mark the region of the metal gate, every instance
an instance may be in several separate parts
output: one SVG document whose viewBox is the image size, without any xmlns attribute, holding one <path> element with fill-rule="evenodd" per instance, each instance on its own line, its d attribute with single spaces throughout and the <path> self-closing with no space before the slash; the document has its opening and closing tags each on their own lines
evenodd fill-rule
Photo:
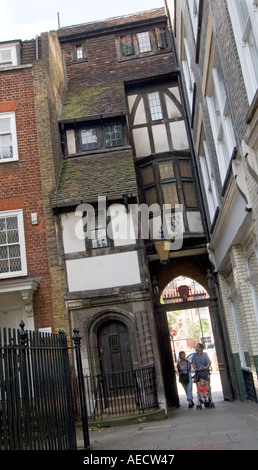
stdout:
<svg viewBox="0 0 258 470">
<path fill-rule="evenodd" d="M 24 330 L 25 324 L 21 322 L 21 330 L 0 329 L 0 450 L 77 450 L 76 442 L 75 421 L 73 413 L 71 386 L 67 341 L 65 334 L 61 332 L 57 334 L 46 334 L 35 332 L 28 332 Z"/>
</svg>

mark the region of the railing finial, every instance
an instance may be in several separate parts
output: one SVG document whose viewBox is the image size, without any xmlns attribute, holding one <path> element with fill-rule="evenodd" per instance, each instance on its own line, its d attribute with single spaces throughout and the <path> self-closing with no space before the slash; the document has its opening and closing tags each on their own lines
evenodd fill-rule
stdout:
<svg viewBox="0 0 258 470">
<path fill-rule="evenodd" d="M 80 335 L 79 334 L 79 330 L 78 328 L 74 328 L 73 330 L 74 336 L 73 334 L 72 339 L 74 342 L 75 346 L 80 346 L 81 342 L 81 338 L 82 339 Z"/>
<path fill-rule="evenodd" d="M 23 320 L 22 320 L 19 325 L 21 329 L 19 333 L 20 337 L 21 345 L 24 346 L 25 346 L 28 338 L 28 331 L 26 331 L 24 330 L 25 326 L 25 324 Z"/>
</svg>

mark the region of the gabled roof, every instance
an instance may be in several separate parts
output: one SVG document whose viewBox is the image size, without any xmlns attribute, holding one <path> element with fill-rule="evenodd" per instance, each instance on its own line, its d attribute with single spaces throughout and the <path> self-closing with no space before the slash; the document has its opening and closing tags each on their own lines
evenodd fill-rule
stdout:
<svg viewBox="0 0 258 470">
<path fill-rule="evenodd" d="M 62 165 L 57 192 L 51 196 L 50 200 L 52 207 L 62 207 L 74 205 L 84 202 L 97 201 L 98 196 L 105 196 L 111 199 L 118 197 L 122 197 L 123 194 L 130 193 L 137 193 L 136 179 L 132 151 L 126 149 L 119 151 L 111 151 L 104 154 L 96 154 L 89 156 L 83 156 L 71 158 L 64 160 Z"/>
</svg>

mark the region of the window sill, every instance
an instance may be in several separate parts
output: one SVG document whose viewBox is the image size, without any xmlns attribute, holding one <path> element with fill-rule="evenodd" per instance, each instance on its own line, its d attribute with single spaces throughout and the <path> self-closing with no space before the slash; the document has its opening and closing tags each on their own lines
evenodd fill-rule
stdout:
<svg viewBox="0 0 258 470">
<path fill-rule="evenodd" d="M 17 156 L 16 158 L 0 159 L 0 164 L 9 163 L 15 162 L 19 161 L 19 159 Z"/>
<path fill-rule="evenodd" d="M 169 47 L 170 48 L 166 48 L 158 50 L 147 52 L 139 54 L 135 54 L 130 56 L 126 56 L 120 57 L 118 58 L 118 62 L 121 63 L 126 62 L 132 60 L 148 58 L 152 56 L 156 56 L 171 53 L 172 51 L 173 50 Z"/>
<path fill-rule="evenodd" d="M 72 63 L 75 65 L 86 64 L 89 62 L 87 58 L 82 58 L 84 59 L 73 59 Z"/>
<path fill-rule="evenodd" d="M 0 74 L 1 72 L 10 71 L 14 71 L 27 68 L 32 68 L 33 66 L 33 64 L 20 64 L 22 65 L 17 65 L 4 67 L 0 67 Z"/>
<path fill-rule="evenodd" d="M 6 279 L 10 280 L 12 278 L 23 277 L 28 275 L 27 270 L 23 270 L 25 271 L 14 272 L 10 273 L 11 272 L 7 273 L 4 273 L 0 274 L 0 279 L 3 280 L 1 279 Z"/>
</svg>

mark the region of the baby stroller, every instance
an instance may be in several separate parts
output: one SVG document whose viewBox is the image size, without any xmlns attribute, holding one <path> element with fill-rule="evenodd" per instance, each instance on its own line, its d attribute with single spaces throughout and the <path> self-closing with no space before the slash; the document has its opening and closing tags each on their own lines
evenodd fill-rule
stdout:
<svg viewBox="0 0 258 470">
<path fill-rule="evenodd" d="M 202 409 L 203 404 L 205 408 L 215 408 L 215 405 L 212 399 L 211 389 L 210 382 L 210 372 L 205 370 L 201 370 L 203 369 L 201 367 L 195 374 L 193 377 L 194 382 L 196 383 L 197 389 L 197 394 L 198 398 L 197 400 L 196 409 Z M 200 381 L 201 377 L 205 379 L 205 384 L 208 388 L 207 396 L 206 396 L 204 400 L 198 392 L 198 386 L 200 385 Z"/>
</svg>

